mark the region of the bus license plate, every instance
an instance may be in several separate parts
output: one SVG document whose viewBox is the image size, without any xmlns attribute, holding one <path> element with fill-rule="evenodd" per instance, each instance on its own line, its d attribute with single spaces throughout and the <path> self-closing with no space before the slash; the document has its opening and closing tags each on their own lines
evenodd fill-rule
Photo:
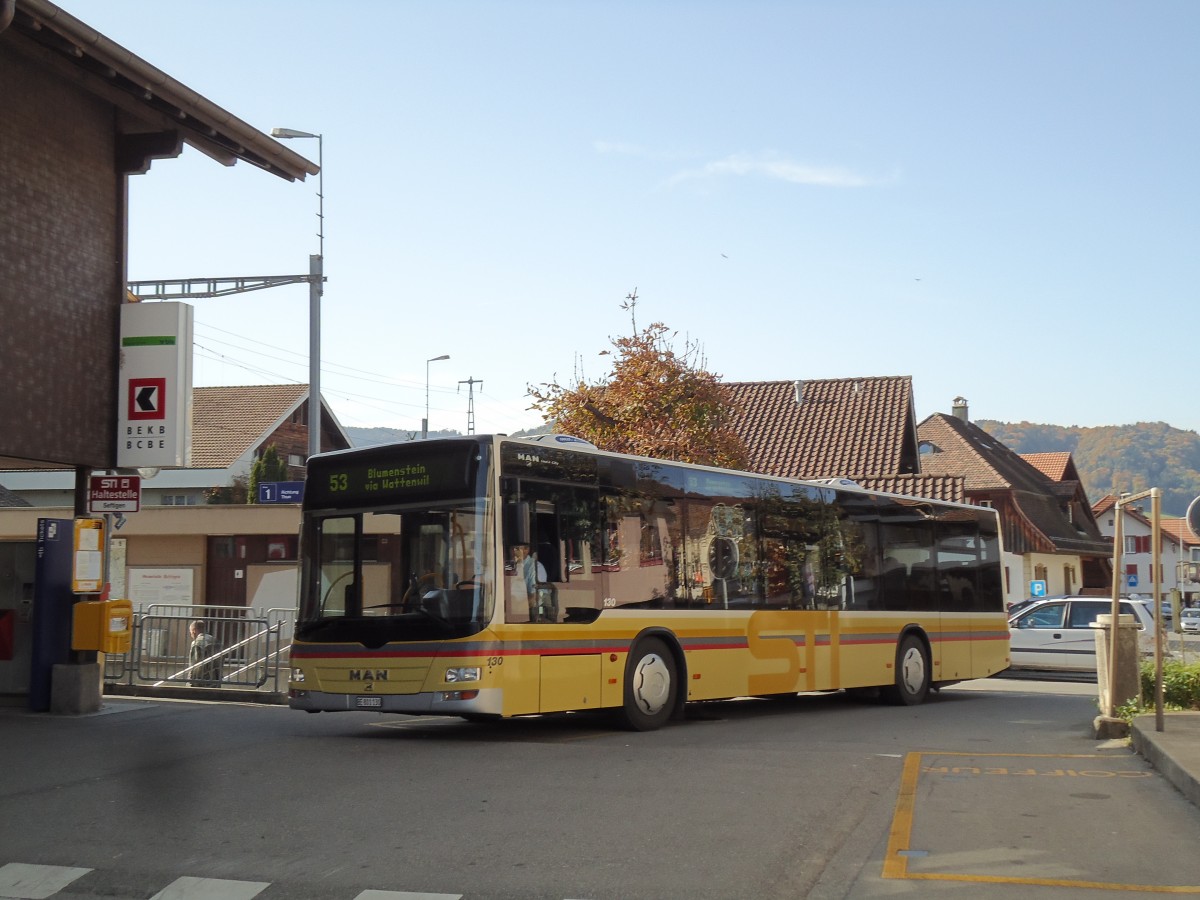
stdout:
<svg viewBox="0 0 1200 900">
<path fill-rule="evenodd" d="M 382 708 L 382 697 L 356 697 L 356 708 Z"/>
</svg>

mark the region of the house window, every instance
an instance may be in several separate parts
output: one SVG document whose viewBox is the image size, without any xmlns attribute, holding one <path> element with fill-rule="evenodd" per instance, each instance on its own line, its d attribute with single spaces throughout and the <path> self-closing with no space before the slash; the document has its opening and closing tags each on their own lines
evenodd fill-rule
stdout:
<svg viewBox="0 0 1200 900">
<path fill-rule="evenodd" d="M 989 500 L 979 500 L 975 502 L 978 506 L 986 508 L 993 508 L 993 503 Z"/>
<path fill-rule="evenodd" d="M 1142 536 L 1126 536 L 1124 541 L 1125 547 L 1124 552 L 1128 554 L 1141 553 L 1151 553 L 1151 535 L 1144 535 Z"/>
<path fill-rule="evenodd" d="M 292 467 L 300 467 L 304 466 L 304 459 L 298 454 L 288 454 L 288 465 Z"/>
</svg>

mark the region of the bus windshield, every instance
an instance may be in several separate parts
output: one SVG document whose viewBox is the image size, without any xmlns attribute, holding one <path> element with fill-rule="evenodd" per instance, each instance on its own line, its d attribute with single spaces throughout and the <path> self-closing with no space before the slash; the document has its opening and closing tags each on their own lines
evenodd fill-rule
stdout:
<svg viewBox="0 0 1200 900">
<path fill-rule="evenodd" d="M 297 626 L 298 634 L 310 640 L 352 640 L 374 648 L 391 641 L 442 639 L 476 634 L 490 621 L 496 597 L 490 563 L 492 531 L 485 504 L 471 500 L 428 502 L 387 509 L 333 512 L 308 518 L 305 528 L 305 574 Z"/>
</svg>

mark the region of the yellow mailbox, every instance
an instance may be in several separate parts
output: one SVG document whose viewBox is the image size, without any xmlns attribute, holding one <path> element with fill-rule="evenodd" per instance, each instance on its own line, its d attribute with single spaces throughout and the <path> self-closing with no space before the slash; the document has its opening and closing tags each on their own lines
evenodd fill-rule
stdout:
<svg viewBox="0 0 1200 900">
<path fill-rule="evenodd" d="M 133 617 L 131 600 L 115 599 L 111 600 L 77 602 L 73 608 L 72 650 L 93 650 L 106 653 L 125 654 L 131 650 Z"/>
</svg>

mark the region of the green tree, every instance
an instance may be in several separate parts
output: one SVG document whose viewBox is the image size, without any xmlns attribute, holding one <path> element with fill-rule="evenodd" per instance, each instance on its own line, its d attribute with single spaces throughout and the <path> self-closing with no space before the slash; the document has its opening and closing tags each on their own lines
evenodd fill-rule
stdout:
<svg viewBox="0 0 1200 900">
<path fill-rule="evenodd" d="M 717 375 L 705 370 L 699 346 L 687 340 L 679 352 L 671 343 L 677 334 L 658 321 L 638 332 L 632 312 L 636 303 L 636 290 L 623 307 L 631 311 L 634 334 L 613 339 L 613 369 L 607 377 L 591 383 L 578 376 L 574 385 L 566 386 L 556 382 L 528 387 L 534 408 L 554 425 L 554 431 L 582 437 L 604 450 L 731 468 L 745 468 L 749 454 L 733 426 L 736 413 Z"/>
<path fill-rule="evenodd" d="M 247 503 L 257 503 L 258 487 L 259 483 L 283 481 L 287 480 L 288 471 L 286 461 L 281 458 L 274 444 L 267 446 L 253 462 L 250 473 L 247 499 Z"/>
</svg>

